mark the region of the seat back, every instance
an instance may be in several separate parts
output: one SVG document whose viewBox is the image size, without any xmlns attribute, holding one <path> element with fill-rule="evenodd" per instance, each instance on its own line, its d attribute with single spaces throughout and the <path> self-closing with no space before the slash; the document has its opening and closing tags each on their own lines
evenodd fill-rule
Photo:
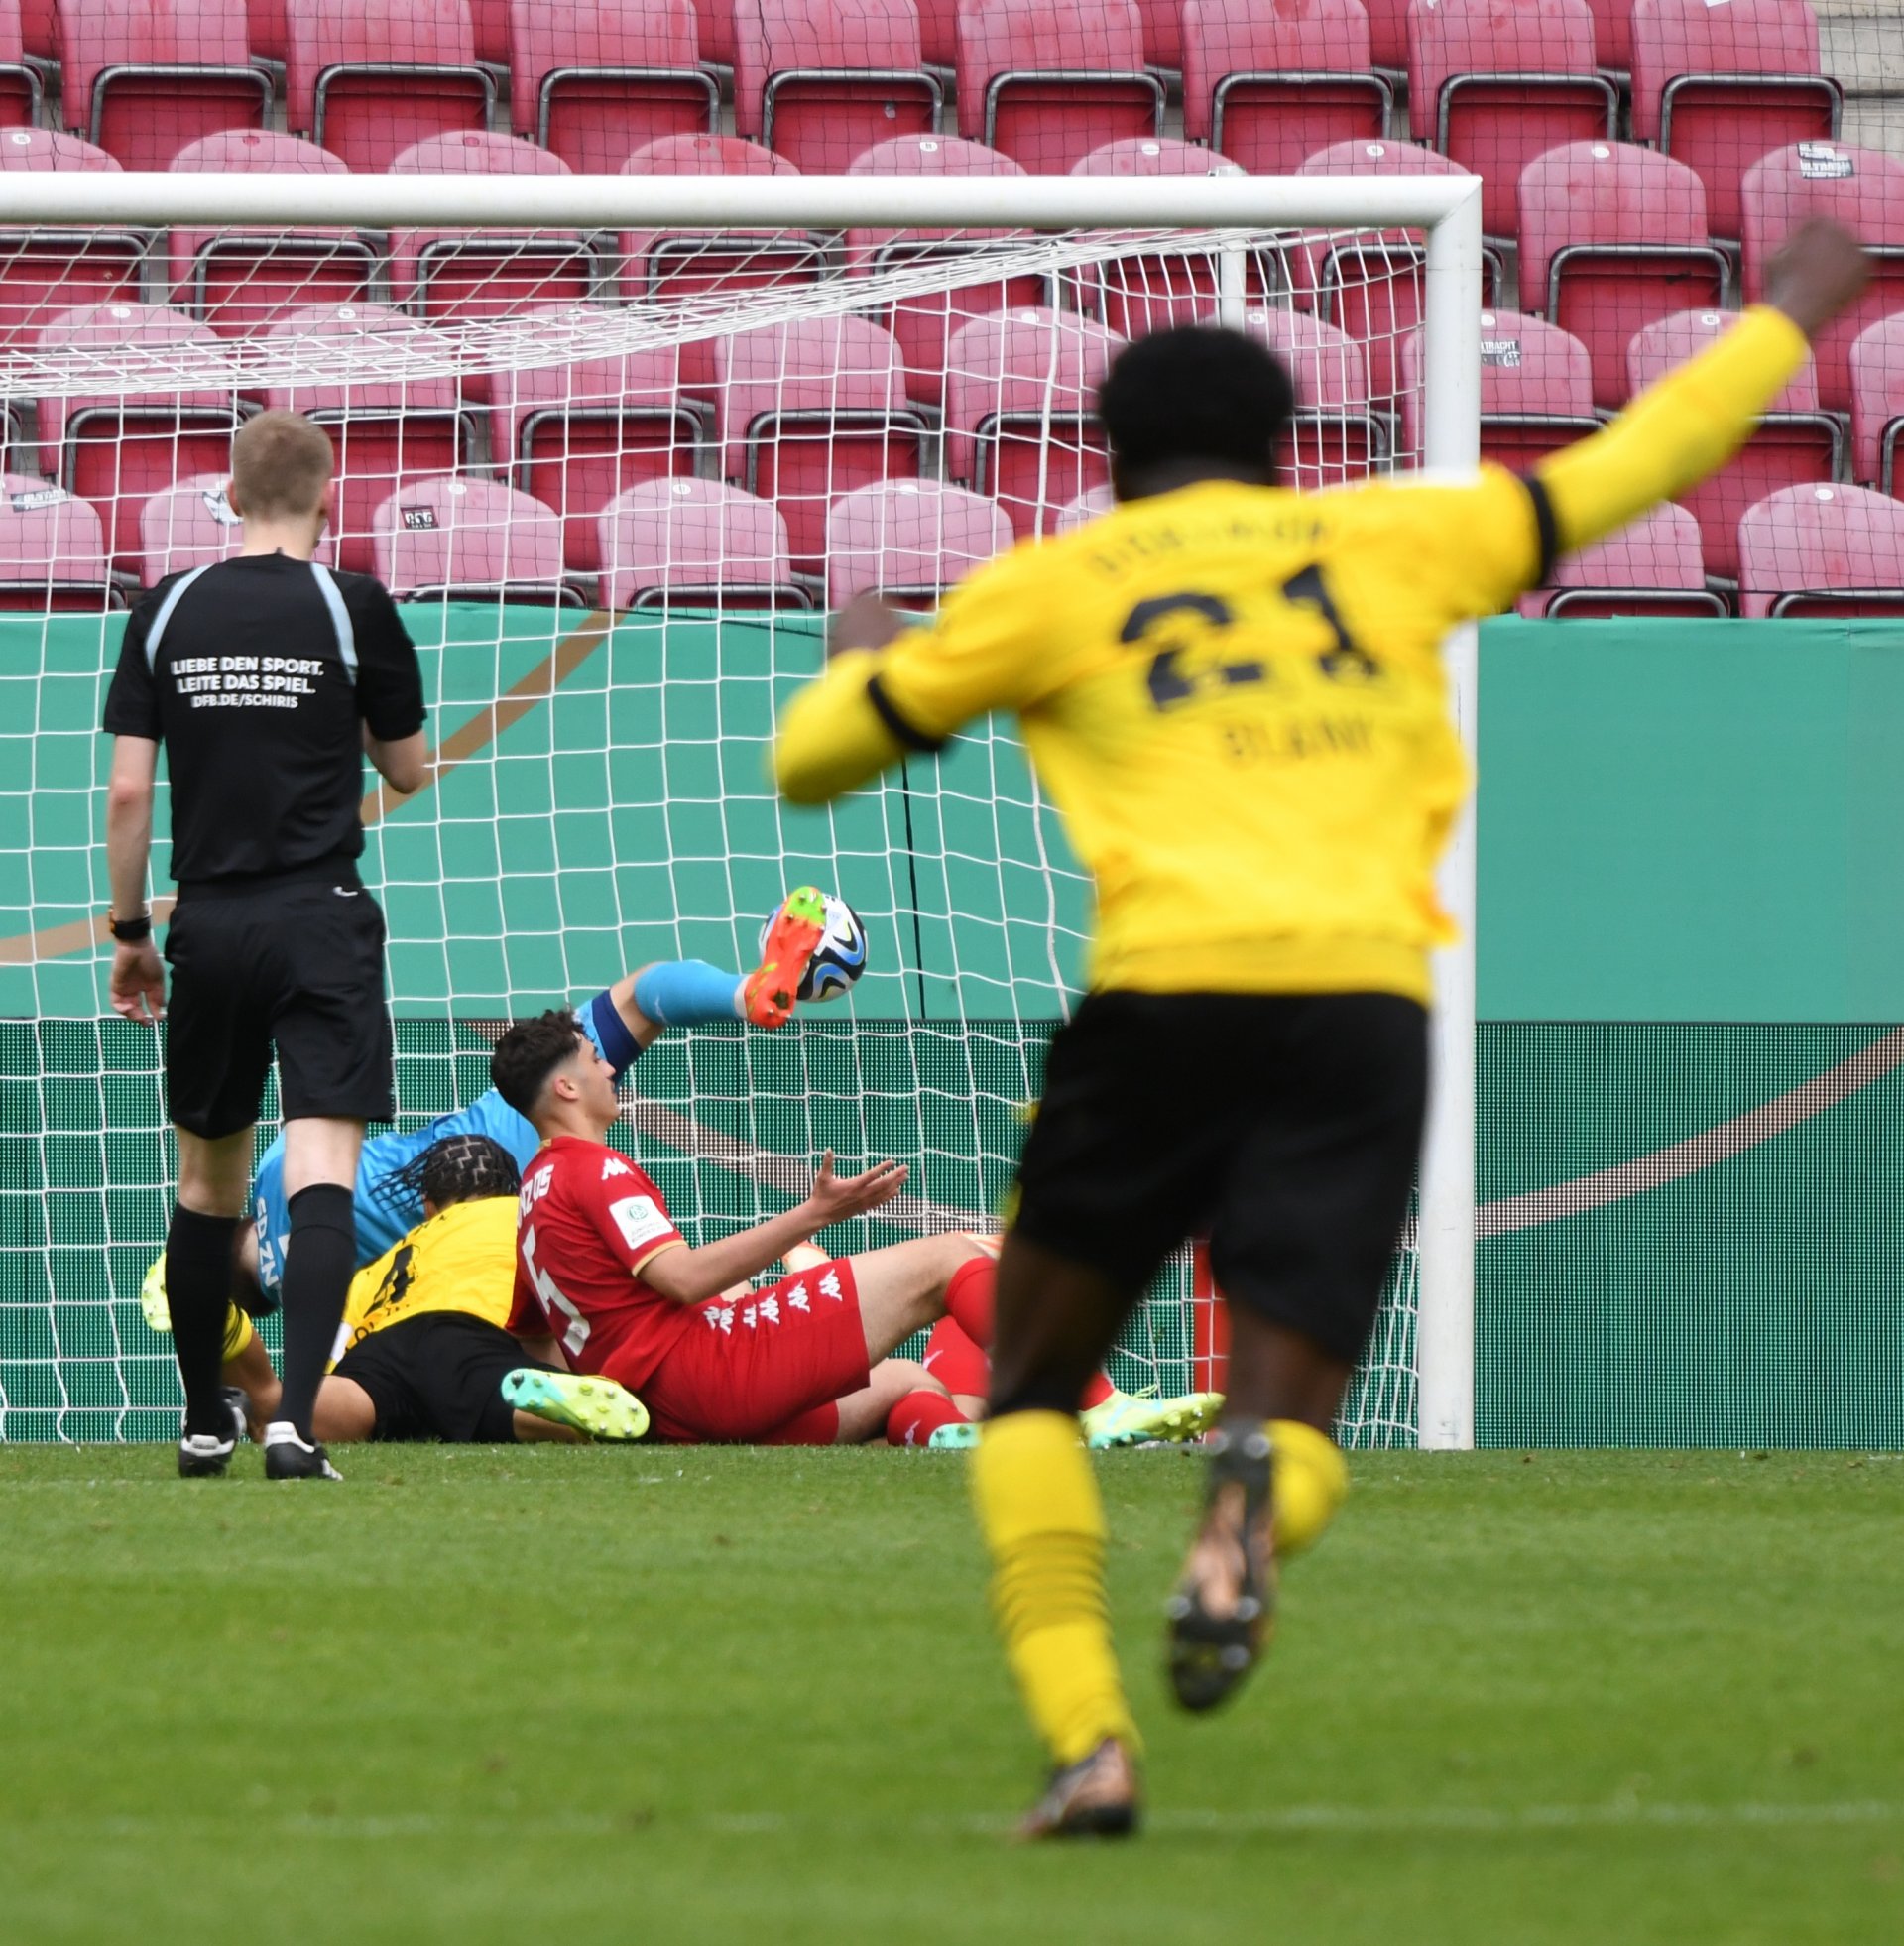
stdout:
<svg viewBox="0 0 1904 1946">
<path fill-rule="evenodd" d="M 1872 322 L 1904 307 L 1904 163 L 1882 152 L 1843 143 L 1808 142 L 1791 145 L 1762 157 L 1747 170 L 1741 189 L 1742 281 L 1747 303 L 1763 298 L 1767 263 L 1786 234 L 1807 216 L 1825 216 L 1848 226 L 1864 243 L 1871 265 L 1871 279 L 1863 295 L 1812 339 L 1825 408 L 1847 412 L 1852 405 L 1849 351 L 1857 335 Z"/>
<path fill-rule="evenodd" d="M 448 592 L 506 590 L 521 598 L 558 601 L 564 592 L 562 524 L 551 510 L 527 494 L 482 478 L 446 476 L 407 481 L 385 500 L 374 516 L 374 555 L 377 575 L 399 599 L 425 590 Z"/>
<path fill-rule="evenodd" d="M 1904 614 L 1904 504 L 1858 485 L 1798 485 L 1773 494 L 1747 511 L 1738 525 L 1741 612 L 1750 618 L 1776 613 Z M 1882 598 L 1860 600 L 1861 593 Z"/>
<path fill-rule="evenodd" d="M 1277 450 L 1279 477 L 1308 491 L 1367 478 L 1388 449 L 1384 430 L 1369 410 L 1365 349 L 1337 327 L 1302 311 L 1272 307 L 1246 311 L 1242 328 L 1267 345 L 1290 374 L 1294 387 L 1296 412 Z"/>
<path fill-rule="evenodd" d="M 1530 313 L 1504 309 L 1481 313 L 1481 442 L 1483 458 L 1519 469 L 1598 428 L 1593 403 L 1592 367 L 1586 348 L 1576 336 Z M 1422 451 L 1423 391 L 1422 340 L 1412 332 L 1402 347 L 1401 425 L 1403 452 L 1417 460 Z"/>
<path fill-rule="evenodd" d="M 692 0 L 591 0 L 587 6 L 554 6 L 543 0 L 507 0 L 512 129 L 551 150 L 572 168 L 585 173 L 615 173 L 639 147 L 665 136 L 713 131 L 718 125 L 718 89 L 701 65 L 700 32 Z"/>
<path fill-rule="evenodd" d="M 29 342 L 59 312 L 86 304 L 138 302 L 148 243 L 147 235 L 137 230 L 0 230 L 0 347 Z M 118 171 L 118 161 L 95 146 L 71 135 L 30 128 L 0 128 L 0 170 L 47 171 Z"/>
<path fill-rule="evenodd" d="M 1723 615 L 1724 599 L 1707 593 L 1700 522 L 1684 508 L 1668 504 L 1657 507 L 1617 533 L 1578 552 L 1560 557 L 1547 588 L 1523 599 L 1520 612 L 1588 619 L 1623 614 Z M 1558 601 L 1555 591 L 1568 591 Z"/>
<path fill-rule="evenodd" d="M 1851 385 L 1852 476 L 1891 495 L 1904 475 L 1897 462 L 1897 448 L 1904 439 L 1904 309 L 1865 328 L 1854 341 L 1850 353 Z"/>
<path fill-rule="evenodd" d="M 1185 135 L 1206 142 L 1253 174 L 1292 174 L 1307 157 L 1339 141 L 1383 139 L 1390 102 L 1388 86 L 1371 72 L 1369 22 L 1362 0 L 1185 0 L 1182 8 L 1183 111 Z"/>
<path fill-rule="evenodd" d="M 0 170 L 48 171 L 52 172 L 79 170 L 116 171 L 122 167 L 118 159 L 96 145 L 71 134 L 33 127 L 0 128 Z"/>
<path fill-rule="evenodd" d="M 807 605 L 792 572 L 785 522 L 772 505 L 728 484 L 698 479 L 677 479 L 643 483 L 618 495 L 601 517 L 602 606 L 619 611 L 670 596 L 722 605 Z"/>
<path fill-rule="evenodd" d="M 185 144 L 229 127 L 264 127 L 273 92 L 267 75 L 250 65 L 249 27 L 245 0 L 171 0 L 171 4 L 128 7 L 123 0 L 60 0 L 63 50 L 62 104 L 67 126 L 110 151 L 130 169 L 164 170 Z"/>
<path fill-rule="evenodd" d="M 1053 531 L 1060 535 L 1070 532 L 1111 511 L 1117 503 L 1111 486 L 1104 484 L 1092 488 L 1068 503 L 1057 512 Z"/>
<path fill-rule="evenodd" d="M 1216 252 L 1198 253 L 1141 253 L 1110 258 L 1073 273 L 1066 281 L 1080 306 L 1096 312 L 1112 330 L 1125 337 L 1215 318 L 1219 300 Z M 1126 139 L 1100 147 L 1073 167 L 1073 175 L 1149 176 L 1207 176 L 1235 173 L 1234 165 L 1215 151 L 1168 138 L 1151 136 Z M 1252 259 L 1254 293 L 1260 297 L 1265 280 Z"/>
<path fill-rule="evenodd" d="M 228 502 L 228 473 L 216 470 L 185 478 L 150 496 L 139 513 L 144 584 L 149 587 L 168 574 L 217 562 L 238 553 L 243 544 L 243 522 Z M 321 564 L 333 564 L 335 547 L 328 531 L 319 541 L 314 556 Z"/>
<path fill-rule="evenodd" d="M 827 602 L 834 607 L 870 589 L 898 597 L 933 596 L 1014 543 L 1010 522 L 996 503 L 960 488 L 929 481 L 902 480 L 871 483 L 835 500 L 827 518 Z"/>
<path fill-rule="evenodd" d="M 32 475 L 0 474 L 0 609 L 16 612 L 93 612 L 124 605 L 113 587 L 103 526 L 95 509 L 63 488 Z"/>
<path fill-rule="evenodd" d="M 735 129 L 785 156 L 804 172 L 836 174 L 868 149 L 894 135 L 935 133 L 939 111 L 939 87 L 924 74 L 919 20 L 913 0 L 736 0 Z"/>
</svg>

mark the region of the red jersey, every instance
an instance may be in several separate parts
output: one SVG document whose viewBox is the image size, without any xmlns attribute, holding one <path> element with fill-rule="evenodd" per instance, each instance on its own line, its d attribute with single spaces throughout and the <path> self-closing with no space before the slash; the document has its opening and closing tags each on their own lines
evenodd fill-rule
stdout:
<svg viewBox="0 0 1904 1946">
<path fill-rule="evenodd" d="M 640 1167 L 606 1145 L 560 1135 L 547 1143 L 523 1173 L 518 1231 L 516 1283 L 510 1330 L 535 1334 L 545 1328 L 559 1340 L 575 1370 L 590 1374 L 607 1373 L 632 1390 L 640 1389 L 696 1320 L 696 1308 L 676 1302 L 648 1286 L 639 1274 L 661 1250 L 684 1245 L 656 1185 Z"/>
</svg>

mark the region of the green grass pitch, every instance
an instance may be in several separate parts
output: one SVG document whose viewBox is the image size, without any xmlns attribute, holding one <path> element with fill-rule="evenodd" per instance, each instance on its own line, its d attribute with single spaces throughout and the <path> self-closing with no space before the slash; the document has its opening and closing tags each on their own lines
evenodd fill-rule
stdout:
<svg viewBox="0 0 1904 1946">
<path fill-rule="evenodd" d="M 1897 1658 L 1904 1602 L 1904 1458 L 1713 1454 L 1357 1456 L 1350 1508 L 1322 1547 L 1288 1575 L 1278 1646 L 1240 1705 L 1208 1723 L 1174 1717 L 1160 1686 L 1156 1614 L 1192 1510 L 1200 1468 L 1173 1451 L 1106 1459 L 1116 1625 L 1149 1742 L 1150 1832 L 1125 1849 L 1015 1850 L 1002 1834 L 1033 1789 L 1036 1760 L 992 1642 L 959 1458 L 887 1452 L 354 1449 L 344 1488 L 265 1492 L 250 1449 L 226 1483 L 178 1483 L 167 1448 L 0 1448 L 0 1934 L 13 1944 L 249 1939 L 273 1946 L 649 1940 L 659 1942 L 1305 1942 L 1474 1946 L 1841 1946 L 1904 1938 L 1904 1719 Z"/>
</svg>

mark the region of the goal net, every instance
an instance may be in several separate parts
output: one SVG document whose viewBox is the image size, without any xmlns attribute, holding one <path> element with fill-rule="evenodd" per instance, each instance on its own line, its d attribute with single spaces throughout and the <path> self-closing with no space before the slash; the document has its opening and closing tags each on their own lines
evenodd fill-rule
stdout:
<svg viewBox="0 0 1904 1946">
<path fill-rule="evenodd" d="M 104 1017 L 103 698 L 129 604 L 160 577 L 233 552 L 239 532 L 223 491 L 233 429 L 266 406 L 305 410 L 332 431 L 340 477 L 324 560 L 385 579 L 422 653 L 434 781 L 401 805 L 368 791 L 365 874 L 387 911 L 402 1125 L 415 1126 L 481 1093 L 497 1025 L 675 955 L 750 966 L 762 920 L 790 884 L 837 889 L 866 922 L 872 964 L 849 1004 L 804 1010 L 789 1030 L 669 1033 L 633 1070 L 621 1129 L 692 1240 L 725 1235 L 790 1203 L 823 1147 L 849 1166 L 892 1154 L 914 1165 L 904 1200 L 826 1239 L 851 1250 L 935 1228 L 996 1227 L 1050 1035 L 1080 985 L 1088 890 L 1008 720 L 992 720 L 824 812 L 779 805 L 765 765 L 775 707 L 821 667 L 825 611 L 869 588 L 922 609 L 1002 548 L 1090 520 L 1108 501 L 1094 384 L 1122 342 L 1170 322 L 1219 317 L 1264 338 L 1293 368 L 1299 405 L 1284 463 L 1309 488 L 1421 465 L 1433 416 L 1462 413 L 1426 384 L 1436 300 L 1421 224 L 1444 213 L 1416 182 L 1324 183 L 1354 220 L 1239 220 L 1233 182 L 516 182 L 324 179 L 298 203 L 306 228 L 274 227 L 257 179 L 105 179 L 82 212 L 70 179 L 24 179 L 29 215 L 0 244 L 0 366 L 9 443 L 0 552 L 0 1439 L 170 1437 L 179 1399 L 169 1345 L 143 1322 L 137 1289 L 161 1244 L 175 1176 L 153 1030 Z M 1212 1293 L 1185 1251 L 1144 1305 L 1113 1362 L 1120 1385 L 1178 1391 L 1210 1378 Z M 1363 1444 L 1416 1439 L 1419 1262 L 1409 1237 L 1344 1425 Z M 285 673 L 227 657 L 203 678 L 209 706 L 270 707 Z M 1223 228 L 1184 226 L 1192 189 Z M 154 886 L 165 912 L 163 783 Z"/>
</svg>

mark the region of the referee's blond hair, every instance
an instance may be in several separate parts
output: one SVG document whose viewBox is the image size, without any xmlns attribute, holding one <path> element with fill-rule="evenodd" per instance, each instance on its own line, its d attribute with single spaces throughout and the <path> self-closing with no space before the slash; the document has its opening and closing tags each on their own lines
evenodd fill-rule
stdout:
<svg viewBox="0 0 1904 1946">
<path fill-rule="evenodd" d="M 298 518 L 315 514 L 334 471 L 334 451 L 326 431 L 299 413 L 278 410 L 264 413 L 246 423 L 234 436 L 231 457 L 231 496 L 235 509 L 245 518 Z"/>
</svg>

